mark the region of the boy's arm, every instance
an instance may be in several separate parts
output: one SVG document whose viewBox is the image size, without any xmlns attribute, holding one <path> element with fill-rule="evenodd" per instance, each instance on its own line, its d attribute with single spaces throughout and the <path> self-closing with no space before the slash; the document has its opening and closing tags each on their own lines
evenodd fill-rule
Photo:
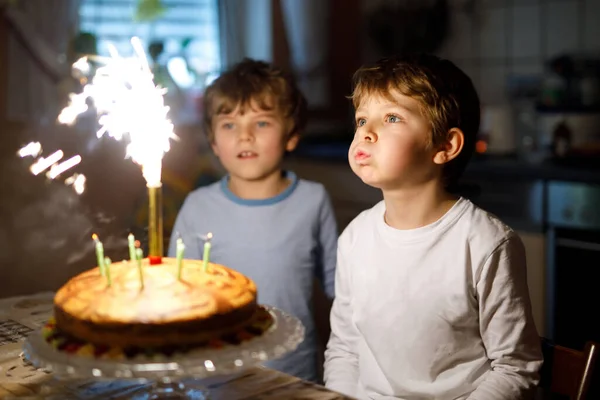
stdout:
<svg viewBox="0 0 600 400">
<path fill-rule="evenodd" d="M 192 212 L 192 207 L 187 198 L 184 202 L 176 218 L 169 244 L 167 256 L 170 257 L 176 257 L 176 240 L 180 237 L 182 238 L 185 246 L 184 257 L 186 259 L 201 259 L 199 247 L 200 239 L 197 235 L 197 232 L 190 228 L 188 221 Z"/>
<path fill-rule="evenodd" d="M 330 318 L 331 332 L 325 353 L 324 374 L 325 386 L 331 389 L 350 396 L 356 396 L 357 387 L 359 375 L 358 370 L 358 357 L 356 352 L 359 334 L 355 325 L 352 320 L 351 299 L 351 278 L 342 257 L 340 249 L 338 247 L 335 292 L 335 296 Z"/>
<path fill-rule="evenodd" d="M 330 300 L 334 298 L 335 294 L 335 283 L 336 259 L 338 235 L 337 224 L 330 199 L 326 191 L 323 189 L 323 199 L 321 204 L 319 217 L 320 221 L 319 230 L 319 245 L 320 249 L 319 253 L 320 257 L 319 264 L 320 269 L 318 278 L 320 279 L 325 293 Z"/>
<path fill-rule="evenodd" d="M 539 370 L 542 364 L 541 343 L 533 320 L 527 282 L 525 247 L 517 235 L 512 235 L 497 247 L 483 266 L 477 284 L 477 291 L 479 306 L 480 331 L 492 369 L 476 390 L 469 396 L 468 400 L 519 400 L 532 397 L 539 380 Z"/>
</svg>

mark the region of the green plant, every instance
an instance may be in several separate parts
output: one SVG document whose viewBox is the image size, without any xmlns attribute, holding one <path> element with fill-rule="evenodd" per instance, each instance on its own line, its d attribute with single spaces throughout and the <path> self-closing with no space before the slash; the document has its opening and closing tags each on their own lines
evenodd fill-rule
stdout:
<svg viewBox="0 0 600 400">
<path fill-rule="evenodd" d="M 162 0 L 138 0 L 135 16 L 135 20 L 140 21 L 150 21 L 160 17 L 166 12 L 167 8 L 163 3 Z"/>
</svg>

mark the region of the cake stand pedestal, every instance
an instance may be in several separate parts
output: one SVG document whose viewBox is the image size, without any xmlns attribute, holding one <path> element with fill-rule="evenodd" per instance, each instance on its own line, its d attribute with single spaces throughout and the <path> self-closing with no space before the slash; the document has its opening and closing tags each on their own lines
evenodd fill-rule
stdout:
<svg viewBox="0 0 600 400">
<path fill-rule="evenodd" d="M 59 379 L 89 378 L 103 380 L 137 380 L 151 384 L 132 395 L 131 399 L 210 399 L 210 388 L 184 384 L 187 380 L 239 374 L 249 367 L 256 366 L 266 361 L 278 358 L 295 349 L 304 338 L 305 329 L 298 319 L 276 308 L 264 306 L 271 314 L 274 320 L 273 325 L 263 334 L 236 345 L 226 345 L 218 349 L 204 348 L 191 351 L 185 354 L 152 358 L 141 356 L 126 360 L 95 358 L 71 354 L 56 349 L 46 342 L 40 331 L 33 332 L 24 343 L 23 352 L 24 358 L 35 366 L 52 373 Z"/>
</svg>

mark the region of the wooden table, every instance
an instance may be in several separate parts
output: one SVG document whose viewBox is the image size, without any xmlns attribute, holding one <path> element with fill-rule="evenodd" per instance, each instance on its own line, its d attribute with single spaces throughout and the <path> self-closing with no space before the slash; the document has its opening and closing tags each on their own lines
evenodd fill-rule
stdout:
<svg viewBox="0 0 600 400">
<path fill-rule="evenodd" d="M 52 313 L 52 305 L 53 293 L 41 293 L 31 296 L 10 298 L 0 300 L 0 399 L 140 399 L 145 399 L 151 383 L 137 381 L 115 380 L 58 380 L 51 374 L 33 367 L 21 358 L 22 343 L 28 333 L 40 328 Z M 200 381 L 191 379 L 184 382 L 192 397 L 194 387 L 207 387 L 213 400 L 260 400 L 285 399 L 350 400 L 349 398 L 316 385 L 276 371 L 261 367 L 255 367 L 243 371 L 236 375 L 210 378 Z"/>
</svg>

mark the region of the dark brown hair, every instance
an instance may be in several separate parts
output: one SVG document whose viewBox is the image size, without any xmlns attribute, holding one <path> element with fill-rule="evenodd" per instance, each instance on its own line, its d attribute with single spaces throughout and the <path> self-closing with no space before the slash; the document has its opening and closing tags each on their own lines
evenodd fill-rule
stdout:
<svg viewBox="0 0 600 400">
<path fill-rule="evenodd" d="M 232 113 L 239 105 L 242 113 L 254 102 L 263 110 L 274 110 L 282 115 L 288 122 L 288 136 L 300 134 L 306 125 L 307 113 L 307 101 L 297 86 L 293 77 L 282 69 L 265 62 L 246 58 L 218 77 L 205 91 L 203 102 L 203 125 L 206 133 L 210 140 L 214 140 L 213 120 L 216 115 Z"/>
<path fill-rule="evenodd" d="M 431 146 L 440 147 L 447 139 L 448 131 L 453 128 L 459 128 L 464 134 L 464 144 L 461 153 L 444 167 L 444 178 L 447 186 L 454 185 L 465 169 L 474 150 L 480 123 L 480 102 L 475 88 L 470 78 L 452 62 L 432 55 L 411 55 L 383 59 L 371 66 L 362 67 L 354 74 L 352 99 L 354 107 L 358 108 L 365 97 L 372 95 L 382 95 L 394 102 L 393 93 L 395 91 L 419 101 L 423 115 L 428 119 L 431 125 Z"/>
</svg>

